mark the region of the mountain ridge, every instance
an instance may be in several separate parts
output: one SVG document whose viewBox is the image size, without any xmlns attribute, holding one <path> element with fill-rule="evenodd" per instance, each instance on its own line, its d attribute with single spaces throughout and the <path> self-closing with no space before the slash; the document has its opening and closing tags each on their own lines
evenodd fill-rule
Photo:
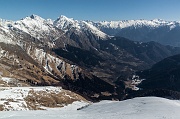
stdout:
<svg viewBox="0 0 180 119">
<path fill-rule="evenodd" d="M 121 100 L 124 99 L 125 93 L 125 85 L 124 81 L 127 81 L 136 71 L 146 69 L 164 58 L 180 53 L 180 48 L 177 48 L 169 46 L 165 46 L 155 42 L 150 42 L 144 43 L 136 41 L 136 42 L 123 37 L 113 37 L 104 33 L 96 27 L 86 21 L 78 21 L 61 15 L 56 21 L 49 19 L 46 20 L 36 15 L 32 15 L 17 21 L 5 21 L 1 20 L 0 25 L 0 53 L 1 57 L 0 64 L 0 70 L 1 68 L 4 76 L 12 76 L 33 86 L 36 85 L 40 86 L 49 85 L 61 86 L 67 89 L 81 94 L 89 99 L 95 100 L 116 98 Z"/>
<path fill-rule="evenodd" d="M 152 27 L 157 27 L 165 25 L 173 25 L 179 23 L 180 23 L 180 21 L 168 21 L 160 19 L 156 19 L 150 20 L 141 19 L 139 20 L 125 20 L 109 21 L 88 21 L 91 23 L 96 25 L 94 26 L 101 27 L 101 26 L 115 28 L 120 28 L 120 29 L 132 26 L 141 26 L 145 25 L 154 28 Z"/>
<path fill-rule="evenodd" d="M 180 37 L 180 35 L 178 34 L 180 30 L 180 22 L 178 21 L 172 21 L 160 20 L 157 19 L 153 20 L 130 20 L 118 21 L 114 21 L 106 22 L 108 21 L 102 22 L 88 22 L 92 24 L 102 31 L 111 36 L 119 36 L 123 37 L 136 41 L 146 42 L 153 41 L 160 43 L 164 45 L 169 45 L 179 47 L 180 45 L 179 41 L 178 40 Z"/>
</svg>

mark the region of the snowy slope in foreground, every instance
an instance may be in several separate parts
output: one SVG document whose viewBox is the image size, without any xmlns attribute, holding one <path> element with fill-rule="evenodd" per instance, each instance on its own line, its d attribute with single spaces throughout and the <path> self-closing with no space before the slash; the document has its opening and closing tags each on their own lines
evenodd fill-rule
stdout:
<svg viewBox="0 0 180 119">
<path fill-rule="evenodd" d="M 180 101 L 164 99 L 163 98 L 151 97 L 144 97 L 142 98 L 137 98 L 119 102 L 105 101 L 103 101 L 99 103 L 93 104 L 81 110 L 77 110 L 74 108 L 74 104 L 67 107 L 55 110 L 41 111 L 23 111 L 25 112 L 20 111 L 14 112 L 16 111 L 10 112 L 0 112 L 1 117 L 0 118 L 6 119 L 19 119 L 23 118 L 30 119 L 36 118 L 41 119 L 83 119 L 110 119 L 108 118 L 115 119 L 179 119 L 180 115 Z"/>
</svg>

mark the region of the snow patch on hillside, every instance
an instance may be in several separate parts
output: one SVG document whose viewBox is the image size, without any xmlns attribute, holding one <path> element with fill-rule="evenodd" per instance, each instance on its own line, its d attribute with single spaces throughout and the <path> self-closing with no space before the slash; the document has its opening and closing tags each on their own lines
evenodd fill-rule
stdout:
<svg viewBox="0 0 180 119">
<path fill-rule="evenodd" d="M 69 104 L 74 105 L 74 110 L 80 108 L 80 107 L 88 104 L 88 102 L 84 101 L 85 100 L 78 95 L 69 91 L 61 89 L 63 88 L 61 87 L 45 86 L 47 87 L 0 87 L 0 111 L 10 111 L 37 110 L 49 110 L 58 109 L 63 107 L 68 109 L 72 109 L 67 107 L 65 107 Z M 3 76 L 2 80 L 7 82 L 11 81 L 11 78 L 4 78 Z"/>
<path fill-rule="evenodd" d="M 37 91 L 43 91 L 56 93 L 54 92 L 59 92 L 63 89 L 60 87 L 0 87 L 0 105 L 4 105 L 4 109 L 5 111 L 22 110 L 29 110 L 29 109 L 25 100 L 25 99 L 28 95 L 30 90 Z M 8 82 L 12 79 L 8 78 L 3 78 L 3 80 Z"/>
<path fill-rule="evenodd" d="M 9 44 L 14 44 L 14 42 L 11 38 L 4 35 L 0 34 L 0 42 L 6 43 Z"/>
</svg>

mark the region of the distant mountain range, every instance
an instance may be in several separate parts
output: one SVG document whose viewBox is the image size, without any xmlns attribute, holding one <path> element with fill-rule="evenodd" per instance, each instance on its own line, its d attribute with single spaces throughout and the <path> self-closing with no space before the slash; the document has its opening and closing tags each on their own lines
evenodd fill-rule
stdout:
<svg viewBox="0 0 180 119">
<path fill-rule="evenodd" d="M 180 46 L 179 37 L 180 39 L 180 33 L 179 35 L 180 29 L 180 21 L 167 21 L 160 19 L 156 19 L 152 20 L 133 20 L 115 21 L 109 21 L 111 22 L 106 21 L 94 22 L 90 21 L 88 22 L 95 26 L 102 31 L 107 34 L 113 36 L 119 36 L 127 38 L 135 41 L 139 41 L 144 42 L 153 41 L 158 42 L 165 45 L 178 46 Z"/>
<path fill-rule="evenodd" d="M 55 25 L 57 26 L 61 29 L 65 31 L 66 30 L 69 28 L 76 29 L 81 29 L 81 30 L 85 28 L 86 30 L 88 29 L 90 30 L 97 35 L 102 38 L 107 38 L 107 35 L 112 36 L 118 36 L 123 37 L 136 41 L 145 42 L 154 41 L 160 43 L 164 45 L 178 46 L 179 48 L 180 44 L 179 40 L 180 36 L 179 34 L 180 28 L 180 21 L 166 21 L 161 19 L 147 20 L 133 20 L 113 21 L 101 21 L 97 22 L 91 21 L 85 20 L 87 21 L 79 21 L 75 20 L 72 18 L 68 18 L 64 16 L 62 16 L 57 20 L 55 21 Z M 58 25 L 58 21 L 60 24 L 62 25 Z M 85 27 L 86 25 L 86 29 Z"/>
<path fill-rule="evenodd" d="M 17 21 L 0 20 L 0 70 L 2 75 L 6 77 L 12 77 L 19 80 L 21 82 L 25 82 L 30 85 L 39 85 L 37 86 L 48 85 L 62 86 L 65 88 L 78 93 L 89 99 L 97 100 L 102 99 L 113 99 L 111 98 L 124 99 L 126 88 L 130 88 L 126 85 L 133 82 L 128 82 L 126 81 L 132 78 L 136 71 L 147 69 L 151 67 L 154 64 L 170 56 L 175 55 L 180 53 L 180 48 L 171 46 L 162 45 L 156 42 L 163 42 L 163 44 L 178 45 L 178 39 L 172 39 L 176 37 L 172 37 L 168 40 L 162 37 L 179 36 L 178 32 L 179 22 L 169 22 L 161 20 L 154 20 L 150 21 L 144 20 L 120 21 L 116 22 L 103 22 L 79 21 L 63 16 L 61 16 L 55 20 L 48 19 L 46 20 L 36 15 L 32 15 Z M 177 29 L 177 33 L 173 31 Z M 145 35 L 148 39 L 144 39 Z M 169 29 L 168 33 L 165 30 Z M 176 35 L 172 35 L 171 33 L 177 34 Z M 157 36 L 159 40 L 155 39 Z M 128 37 L 124 36 L 125 33 Z"/>
</svg>

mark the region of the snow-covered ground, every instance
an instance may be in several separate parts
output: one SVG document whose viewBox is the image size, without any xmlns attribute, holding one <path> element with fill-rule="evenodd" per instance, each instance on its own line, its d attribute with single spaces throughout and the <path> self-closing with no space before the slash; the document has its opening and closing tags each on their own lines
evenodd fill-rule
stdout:
<svg viewBox="0 0 180 119">
<path fill-rule="evenodd" d="M 176 100 L 171 100 L 162 98 L 154 97 L 142 97 L 140 98 L 136 98 L 128 100 L 118 102 L 116 101 L 104 101 L 97 103 L 95 103 L 81 110 L 77 110 L 78 106 L 81 106 L 81 103 L 74 102 L 73 104 L 67 106 L 67 107 L 56 109 L 51 109 L 44 111 L 18 111 L 4 112 L 0 112 L 0 119 L 22 119 L 26 118 L 27 119 L 32 119 L 36 118 L 41 119 L 179 119 L 180 117 L 180 101 Z"/>
<path fill-rule="evenodd" d="M 29 94 L 30 91 L 46 91 L 48 93 L 55 93 L 55 92 L 59 93 L 62 89 L 61 87 L 57 88 L 58 87 L 0 87 L 0 105 L 4 105 L 4 110 L 10 111 L 15 110 L 15 111 L 20 110 L 30 110 L 27 107 L 27 105 L 25 99 Z"/>
<path fill-rule="evenodd" d="M 50 86 L 48 87 L 0 87 L 0 109 L 5 111 L 0 111 L 0 119 L 31 119 L 35 118 L 42 119 L 72 119 L 70 118 L 77 119 L 107 119 L 111 118 L 112 119 L 180 119 L 180 100 L 171 100 L 163 98 L 155 97 L 141 97 L 127 100 L 123 101 L 102 101 L 98 103 L 92 103 L 81 100 L 84 99 L 71 92 L 64 90 L 60 87 L 54 87 Z M 62 100 L 64 99 L 69 100 L 70 102 L 65 104 L 65 101 L 61 106 L 57 106 L 62 103 L 58 101 L 53 105 L 54 107 L 47 105 L 43 102 L 52 103 L 46 100 L 52 101 L 57 100 Z M 3 76 L 0 80 L 5 82 L 4 85 L 7 86 L 14 80 Z M 71 104 L 71 99 L 74 100 Z M 35 102 L 35 105 L 30 104 Z M 55 98 L 51 99 L 51 96 Z M 35 109 L 37 111 L 31 111 Z M 44 110 L 37 110 L 42 109 Z"/>
<path fill-rule="evenodd" d="M 79 108 L 85 105 L 89 104 L 83 97 L 77 94 L 67 90 L 62 89 L 62 87 L 45 86 L 39 87 L 18 87 L 12 86 L 9 84 L 16 82 L 16 79 L 5 77 L 1 77 L 0 80 L 0 111 L 16 111 L 35 110 L 45 110 L 53 108 L 57 108 L 57 109 L 65 106 L 69 104 L 75 103 L 77 103 L 74 105 L 78 105 L 80 104 L 80 106 L 75 107 L 78 108 Z M 79 102 L 79 104 L 77 104 L 78 102 Z"/>
</svg>

